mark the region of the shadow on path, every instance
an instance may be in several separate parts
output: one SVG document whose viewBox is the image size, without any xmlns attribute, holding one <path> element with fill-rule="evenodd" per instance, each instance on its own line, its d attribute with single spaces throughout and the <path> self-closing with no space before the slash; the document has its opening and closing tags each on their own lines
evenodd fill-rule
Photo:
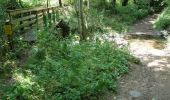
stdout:
<svg viewBox="0 0 170 100">
<path fill-rule="evenodd" d="M 131 52 L 134 56 L 138 58 L 142 61 L 142 65 L 134 65 L 130 68 L 130 72 L 119 80 L 119 89 L 117 94 L 115 95 L 108 94 L 107 100 L 170 100 L 170 50 L 169 48 L 170 44 L 168 43 L 164 40 L 160 39 L 161 35 L 158 31 L 153 29 L 153 24 L 158 15 L 153 15 L 137 23 L 133 26 L 131 31 L 128 33 L 126 38 L 129 42 L 129 48 Z"/>
</svg>

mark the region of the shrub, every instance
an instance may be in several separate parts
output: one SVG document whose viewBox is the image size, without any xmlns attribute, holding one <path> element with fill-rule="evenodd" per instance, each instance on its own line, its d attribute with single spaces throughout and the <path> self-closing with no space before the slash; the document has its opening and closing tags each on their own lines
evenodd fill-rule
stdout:
<svg viewBox="0 0 170 100">
<path fill-rule="evenodd" d="M 110 43 L 104 42 L 106 43 L 94 42 L 82 42 L 78 44 L 73 43 L 71 40 L 59 41 L 51 34 L 45 32 L 40 34 L 38 41 L 38 45 L 34 47 L 31 54 L 28 62 L 25 68 L 17 69 L 19 70 L 14 71 L 13 77 L 15 80 L 15 84 L 11 85 L 11 89 L 8 93 L 7 97 L 10 99 L 15 99 L 38 100 L 69 100 L 90 99 L 93 95 L 93 97 L 97 97 L 97 95 L 102 93 L 107 90 L 116 91 L 116 81 L 117 77 L 127 72 L 129 66 L 129 62 L 132 58 L 126 50 L 127 49 L 119 49 L 114 45 Z"/>
<path fill-rule="evenodd" d="M 166 8 L 158 18 L 155 23 L 154 27 L 158 29 L 166 29 L 170 27 L 170 7 L 169 7 L 167 8 Z"/>
</svg>

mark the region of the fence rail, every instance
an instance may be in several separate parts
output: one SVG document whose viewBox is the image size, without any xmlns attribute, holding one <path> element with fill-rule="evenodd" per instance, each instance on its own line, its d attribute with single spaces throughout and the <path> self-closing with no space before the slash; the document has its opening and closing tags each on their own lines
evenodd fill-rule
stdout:
<svg viewBox="0 0 170 100">
<path fill-rule="evenodd" d="M 46 26 L 53 24 L 51 23 L 56 22 L 56 18 L 59 12 L 60 8 L 58 7 L 37 7 L 35 8 L 25 9 L 9 10 L 7 11 L 9 15 L 9 19 L 12 26 L 12 28 L 13 32 L 17 32 L 21 31 L 20 32 L 25 30 L 26 29 L 31 29 L 31 28 L 36 26 L 38 30 L 39 26 L 43 26 L 48 27 Z"/>
</svg>

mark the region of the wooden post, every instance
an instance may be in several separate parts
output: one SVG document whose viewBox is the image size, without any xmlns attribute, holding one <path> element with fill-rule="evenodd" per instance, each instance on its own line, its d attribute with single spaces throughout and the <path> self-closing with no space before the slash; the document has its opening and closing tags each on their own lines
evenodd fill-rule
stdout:
<svg viewBox="0 0 170 100">
<path fill-rule="evenodd" d="M 59 6 L 62 7 L 62 0 L 59 0 Z"/>
<path fill-rule="evenodd" d="M 54 24 L 56 20 L 55 8 L 54 6 L 52 9 L 53 22 Z"/>
<path fill-rule="evenodd" d="M 59 18 L 58 8 L 56 7 L 55 12 L 56 18 L 56 22 Z"/>
<path fill-rule="evenodd" d="M 23 16 L 22 12 L 20 15 L 20 18 L 24 17 Z M 24 24 L 23 23 L 23 21 L 20 21 L 20 25 Z M 23 31 L 24 29 L 25 28 L 21 28 L 20 31 Z"/>
<path fill-rule="evenodd" d="M 37 30 L 39 30 L 39 26 L 38 23 L 39 25 L 38 16 L 38 11 L 34 12 L 36 13 L 36 24 Z"/>
<path fill-rule="evenodd" d="M 32 24 L 30 24 L 29 26 L 31 29 L 32 25 Z M 31 13 L 33 12 L 29 12 L 29 15 L 33 14 Z M 31 18 L 28 20 L 31 21 Z"/>
<path fill-rule="evenodd" d="M 4 31 L 7 37 L 8 45 L 10 50 L 13 50 L 12 35 L 13 35 L 12 29 L 12 25 L 10 21 L 11 20 L 6 20 L 4 27 Z"/>
<path fill-rule="evenodd" d="M 43 22 L 45 27 L 47 27 L 47 21 L 46 14 L 46 10 L 43 10 Z"/>
<path fill-rule="evenodd" d="M 51 21 L 52 20 L 50 10 L 52 8 L 48 8 L 48 16 L 49 26 L 51 27 L 52 24 Z"/>
</svg>

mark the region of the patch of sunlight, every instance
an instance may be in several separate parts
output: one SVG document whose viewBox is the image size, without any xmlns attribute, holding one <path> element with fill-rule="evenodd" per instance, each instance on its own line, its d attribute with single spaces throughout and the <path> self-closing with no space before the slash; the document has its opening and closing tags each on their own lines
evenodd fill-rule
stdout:
<svg viewBox="0 0 170 100">
<path fill-rule="evenodd" d="M 156 56 L 166 56 L 166 52 L 162 51 L 164 50 L 151 49 L 150 51 L 149 49 L 149 54 Z"/>
<path fill-rule="evenodd" d="M 59 5 L 58 1 L 54 0 L 51 0 L 50 3 L 51 6 L 56 6 L 57 5 L 58 6 Z"/>
<path fill-rule="evenodd" d="M 168 36 L 167 39 L 167 49 L 170 50 L 170 36 Z"/>
<path fill-rule="evenodd" d="M 162 43 L 159 43 L 154 40 L 142 40 L 136 39 L 131 41 L 130 42 L 130 50 L 136 55 L 140 55 L 147 56 L 145 55 L 160 56 L 167 56 L 167 53 L 169 53 L 165 51 L 165 47 L 161 47 L 166 44 Z"/>
<path fill-rule="evenodd" d="M 136 32 L 135 34 L 140 35 L 145 34 L 147 33 L 141 32 Z"/>
<path fill-rule="evenodd" d="M 166 64 L 168 65 L 165 67 L 170 68 L 170 64 Z"/>
<path fill-rule="evenodd" d="M 153 24 L 157 21 L 154 20 L 149 21 L 149 22 Z"/>
<path fill-rule="evenodd" d="M 166 70 L 162 67 L 157 67 L 159 68 L 154 68 L 154 72 L 155 71 L 159 72 L 157 71 L 162 71 Z"/>
<path fill-rule="evenodd" d="M 155 60 L 147 64 L 148 67 L 150 67 L 154 68 L 154 71 L 164 71 L 166 67 L 167 69 L 167 67 L 170 68 L 170 64 L 168 64 L 168 60 L 165 58 L 161 58 L 163 59 Z"/>
<path fill-rule="evenodd" d="M 31 74 L 31 72 L 30 71 L 26 71 L 28 75 L 26 75 L 20 72 L 16 71 L 13 76 L 13 80 L 14 79 L 17 84 L 18 82 L 18 86 L 22 88 L 23 89 L 27 89 L 25 90 L 30 89 L 31 89 L 31 90 L 36 87 L 39 91 L 43 91 L 45 90 L 41 87 L 40 86 L 40 85 L 35 82 L 37 81 L 34 81 L 35 76 Z"/>
<path fill-rule="evenodd" d="M 148 63 L 148 67 L 160 66 L 161 67 L 165 65 L 161 63 L 167 63 L 165 61 L 159 60 L 155 60 L 155 61 Z"/>
<path fill-rule="evenodd" d="M 16 67 L 17 66 L 16 61 L 12 60 L 6 60 L 8 61 L 4 62 L 4 66 Z"/>
<path fill-rule="evenodd" d="M 134 42 L 133 40 L 130 44 L 130 50 L 135 54 L 139 55 L 140 54 L 144 55 L 148 54 L 147 50 L 148 52 L 148 47 L 145 45 L 144 45 L 142 41 L 136 40 Z"/>
<path fill-rule="evenodd" d="M 25 76 L 21 73 L 17 73 L 17 71 L 14 75 L 14 77 L 15 81 L 21 83 L 19 84 L 28 85 L 32 85 L 36 82 L 33 82 L 33 80 L 31 76 Z"/>
<path fill-rule="evenodd" d="M 80 36 L 78 35 L 74 35 L 72 39 L 73 46 L 74 45 L 76 45 L 80 43 Z M 88 37 L 88 39 L 89 39 L 89 38 Z"/>
<path fill-rule="evenodd" d="M 103 27 L 103 29 L 110 33 L 114 32 L 113 31 L 111 27 Z"/>
<path fill-rule="evenodd" d="M 102 29 L 108 30 L 112 30 L 112 28 L 110 27 L 105 27 Z"/>
</svg>

